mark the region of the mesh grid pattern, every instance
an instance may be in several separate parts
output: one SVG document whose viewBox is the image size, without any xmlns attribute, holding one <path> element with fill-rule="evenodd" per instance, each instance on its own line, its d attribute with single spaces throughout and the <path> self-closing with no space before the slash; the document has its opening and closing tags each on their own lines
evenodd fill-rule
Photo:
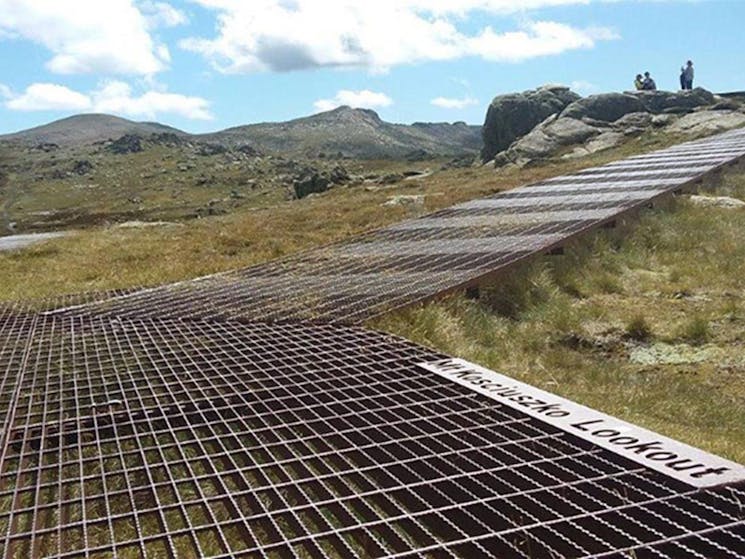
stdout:
<svg viewBox="0 0 745 559">
<path fill-rule="evenodd" d="M 540 558 L 601 557 L 736 558 L 745 548 L 745 487 L 739 485 L 698 492 L 419 368 L 415 363 L 441 360 L 444 356 L 387 335 L 350 327 L 25 316 L 3 324 L 0 370 L 17 374 L 13 398 L 0 401 L 0 417 L 5 416 L 0 461 L 0 557 L 122 557 L 465 557 Z"/>
</svg>

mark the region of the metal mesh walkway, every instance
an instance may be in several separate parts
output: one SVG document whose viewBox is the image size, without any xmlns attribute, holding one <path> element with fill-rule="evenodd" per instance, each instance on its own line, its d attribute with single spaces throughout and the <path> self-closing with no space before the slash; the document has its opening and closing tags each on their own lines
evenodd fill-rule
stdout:
<svg viewBox="0 0 745 559">
<path fill-rule="evenodd" d="M 155 289 L 72 296 L 35 305 L 0 305 L 0 559 L 35 557 L 85 558 L 240 557 L 252 558 L 493 557 L 501 559 L 735 559 L 745 557 L 745 468 L 404 340 L 335 322 L 354 322 L 468 284 L 664 197 L 745 154 L 745 134 L 742 130 L 472 201 L 334 245 L 259 266 Z"/>
<path fill-rule="evenodd" d="M 460 557 L 539 558 L 602 557 L 735 559 L 745 550 L 745 484 L 697 490 L 426 370 L 420 363 L 439 363 L 446 357 L 396 338 L 352 327 L 23 316 L 2 324 L 0 353 L 2 441 L 0 460 L 0 557 L 383 557 Z"/>
<path fill-rule="evenodd" d="M 463 203 L 418 219 L 407 221 L 335 244 L 257 266 L 143 291 L 74 310 L 75 313 L 133 317 L 189 318 L 360 323 L 373 316 L 477 283 L 486 277 L 556 247 L 671 194 L 745 155 L 745 131 L 735 131 L 541 182 L 486 198 Z"/>
</svg>

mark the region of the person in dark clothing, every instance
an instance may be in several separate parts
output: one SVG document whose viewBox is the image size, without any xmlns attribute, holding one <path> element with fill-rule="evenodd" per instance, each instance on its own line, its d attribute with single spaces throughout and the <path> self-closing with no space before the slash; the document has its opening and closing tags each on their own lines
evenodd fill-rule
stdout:
<svg viewBox="0 0 745 559">
<path fill-rule="evenodd" d="M 686 66 L 681 68 L 681 85 L 683 90 L 691 90 L 692 88 L 694 77 L 694 70 L 692 61 L 688 59 Z"/>
<path fill-rule="evenodd" d="M 651 76 L 649 72 L 645 72 L 644 77 L 642 88 L 644 90 L 652 91 L 657 90 L 656 82 L 654 80 Z"/>
</svg>

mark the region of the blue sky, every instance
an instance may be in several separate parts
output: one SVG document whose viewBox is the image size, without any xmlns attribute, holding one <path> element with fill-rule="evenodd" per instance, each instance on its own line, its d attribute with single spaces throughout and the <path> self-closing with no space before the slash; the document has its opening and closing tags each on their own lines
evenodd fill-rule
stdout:
<svg viewBox="0 0 745 559">
<path fill-rule="evenodd" d="M 481 125 L 489 101 L 497 94 L 533 88 L 547 82 L 570 85 L 581 94 L 628 89 L 636 73 L 650 70 L 661 88 L 676 89 L 680 65 L 690 58 L 696 63 L 696 84 L 717 91 L 745 90 L 744 35 L 745 1 L 737 0 L 246 0 L 0 0 L 0 133 L 12 132 L 82 112 L 105 112 L 136 120 L 156 120 L 192 132 L 205 132 L 252 122 L 287 120 L 345 104 L 372 108 L 388 121 L 463 121 Z"/>
</svg>

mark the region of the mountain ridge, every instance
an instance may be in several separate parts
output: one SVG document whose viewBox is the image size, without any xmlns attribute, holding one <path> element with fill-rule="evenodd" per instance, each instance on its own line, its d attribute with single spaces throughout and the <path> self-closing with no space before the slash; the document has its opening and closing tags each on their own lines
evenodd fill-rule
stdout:
<svg viewBox="0 0 745 559">
<path fill-rule="evenodd" d="M 210 133 L 192 134 L 176 128 L 153 122 L 138 122 L 106 114 L 81 114 L 54 121 L 44 125 L 0 136 L 0 140 L 31 145 L 48 143 L 63 146 L 91 144 L 117 139 L 128 134 L 146 136 L 153 134 L 170 133 L 191 141 L 217 143 L 225 145 L 249 144 L 261 151 L 269 153 L 292 153 L 310 156 L 337 155 L 365 158 L 398 158 L 413 154 L 446 155 L 459 155 L 478 151 L 481 146 L 481 127 L 458 122 L 400 124 L 383 121 L 375 111 L 342 106 L 332 110 L 283 122 L 269 122 L 241 125 Z"/>
</svg>

